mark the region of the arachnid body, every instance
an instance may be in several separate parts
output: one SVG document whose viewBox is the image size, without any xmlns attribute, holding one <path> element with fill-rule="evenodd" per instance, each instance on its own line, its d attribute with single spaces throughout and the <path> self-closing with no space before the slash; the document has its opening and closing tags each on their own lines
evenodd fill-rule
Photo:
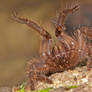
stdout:
<svg viewBox="0 0 92 92">
<path fill-rule="evenodd" d="M 49 83 L 53 83 L 52 82 L 48 77 L 48 75 L 58 72 L 61 72 L 67 69 L 73 68 L 74 67 L 86 59 L 88 60 L 87 65 L 88 68 L 90 68 L 92 63 L 92 51 L 90 42 L 86 39 L 88 38 L 88 39 L 92 38 L 92 30 L 91 28 L 83 27 L 75 31 L 73 37 L 70 36 L 65 33 L 65 27 L 64 23 L 67 16 L 67 15 L 76 11 L 80 8 L 78 7 L 80 6 L 76 5 L 72 8 L 63 10 L 64 11 L 60 12 L 58 18 L 55 31 L 55 35 L 58 41 L 53 47 L 52 44 L 52 38 L 50 34 L 42 27 L 37 25 L 36 23 L 30 20 L 18 17 L 17 17 L 15 13 L 13 15 L 13 19 L 18 22 L 24 24 L 25 24 L 34 29 L 41 35 L 42 39 L 41 47 L 40 52 L 40 58 L 35 59 L 31 60 L 28 69 L 28 74 L 30 82 L 30 86 L 31 90 L 34 90 L 35 88 L 35 84 L 37 81 L 41 81 Z"/>
</svg>

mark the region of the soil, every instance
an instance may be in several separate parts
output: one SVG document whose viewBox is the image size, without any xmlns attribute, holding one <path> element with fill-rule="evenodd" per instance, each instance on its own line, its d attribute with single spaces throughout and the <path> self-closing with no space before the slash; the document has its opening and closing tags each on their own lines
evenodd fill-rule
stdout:
<svg viewBox="0 0 92 92">
<path fill-rule="evenodd" d="M 55 88 L 50 92 L 92 92 L 92 68 L 91 70 L 87 70 L 87 67 L 85 66 L 82 67 L 77 67 L 73 70 L 71 70 L 65 71 L 61 73 L 57 73 L 50 76 L 49 78 L 52 79 L 53 83 L 54 84 L 48 84 L 40 82 L 38 83 L 37 84 L 36 88 L 39 89 L 49 88 L 47 87 Z"/>
<path fill-rule="evenodd" d="M 36 90 L 38 90 L 48 88 L 53 88 L 49 91 L 52 92 L 92 92 L 92 68 L 89 70 L 88 71 L 86 66 L 82 66 L 84 67 L 76 67 L 76 68 L 72 70 L 68 70 L 60 73 L 56 73 L 52 75 L 49 77 L 53 82 L 53 84 L 50 84 L 39 82 L 36 84 Z M 10 91 L 0 91 L 1 92 L 12 92 Z M 17 91 L 12 91 L 15 92 Z"/>
</svg>

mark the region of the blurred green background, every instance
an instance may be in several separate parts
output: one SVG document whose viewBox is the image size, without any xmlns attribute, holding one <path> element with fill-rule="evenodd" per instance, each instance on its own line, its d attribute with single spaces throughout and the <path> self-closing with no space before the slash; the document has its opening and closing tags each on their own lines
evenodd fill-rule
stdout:
<svg viewBox="0 0 92 92">
<path fill-rule="evenodd" d="M 82 3 L 81 4 L 81 9 L 76 13 L 72 16 L 72 14 L 68 19 L 66 24 L 67 28 L 67 30 L 71 30 L 75 28 L 75 29 L 79 27 L 80 25 L 84 25 L 91 26 L 92 24 L 91 20 L 92 20 L 91 15 L 92 17 L 92 0 L 70 0 L 0 0 L 0 86 L 10 86 L 18 84 L 25 78 L 25 68 L 26 62 L 28 62 L 32 57 L 36 58 L 35 57 L 39 56 L 40 40 L 41 42 L 40 35 L 30 28 L 25 25 L 14 22 L 16 21 L 11 20 L 11 13 L 12 9 L 15 9 L 18 13 L 18 15 L 27 18 L 34 20 L 34 21 L 42 26 L 49 31 L 52 35 L 54 38 L 54 30 L 55 26 L 53 25 L 52 21 L 56 20 L 55 16 L 57 15 L 58 11 L 62 10 L 64 8 L 68 7 L 77 3 L 78 2 Z"/>
</svg>

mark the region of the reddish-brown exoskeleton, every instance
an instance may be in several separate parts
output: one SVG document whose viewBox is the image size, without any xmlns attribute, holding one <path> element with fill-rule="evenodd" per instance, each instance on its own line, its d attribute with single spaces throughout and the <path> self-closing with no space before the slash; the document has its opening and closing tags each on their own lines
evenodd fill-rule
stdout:
<svg viewBox="0 0 92 92">
<path fill-rule="evenodd" d="M 35 88 L 35 83 L 38 81 L 43 81 L 48 83 L 52 83 L 52 82 L 48 77 L 48 75 L 58 72 L 61 72 L 67 69 L 73 68 L 74 67 L 86 59 L 88 60 L 87 67 L 90 68 L 90 66 L 92 63 L 92 51 L 90 42 L 86 39 L 92 38 L 92 30 L 91 28 L 83 27 L 75 31 L 74 36 L 72 37 L 68 35 L 63 31 L 65 31 L 65 27 L 64 23 L 67 16 L 67 15 L 76 11 L 79 9 L 79 5 L 75 5 L 73 8 L 62 10 L 64 11 L 60 12 L 58 18 L 55 31 L 55 35 L 57 38 L 58 42 L 53 46 L 52 45 L 52 38 L 50 34 L 42 27 L 38 25 L 34 22 L 30 20 L 23 18 L 17 17 L 15 13 L 13 15 L 13 19 L 18 22 L 24 24 L 25 24 L 34 29 L 41 35 L 42 39 L 41 47 L 40 52 L 40 58 L 35 59 L 31 60 L 28 69 L 28 74 L 30 82 L 30 86 L 31 90 L 34 90 Z"/>
</svg>

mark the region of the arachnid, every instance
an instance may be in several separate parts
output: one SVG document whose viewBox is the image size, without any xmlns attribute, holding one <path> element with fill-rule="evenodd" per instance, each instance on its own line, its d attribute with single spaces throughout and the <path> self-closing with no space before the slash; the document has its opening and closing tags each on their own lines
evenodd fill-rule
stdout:
<svg viewBox="0 0 92 92">
<path fill-rule="evenodd" d="M 39 58 L 31 60 L 30 59 L 30 63 L 28 69 L 28 74 L 30 82 L 30 86 L 31 90 L 35 90 L 35 83 L 38 81 L 42 81 L 48 83 L 52 83 L 52 82 L 48 77 L 49 75 L 57 72 L 61 72 L 68 69 L 72 68 L 76 66 L 80 63 L 86 59 L 87 59 L 87 68 L 89 69 L 91 67 L 92 61 L 92 50 L 91 45 L 88 39 L 91 39 L 92 37 L 92 28 L 84 27 L 81 28 L 76 30 L 74 33 L 74 35 L 72 37 L 65 33 L 65 27 L 64 23 L 67 16 L 67 15 L 76 11 L 79 9 L 79 5 L 76 5 L 72 8 L 66 9 L 59 13 L 58 19 L 57 22 L 55 31 L 55 35 L 58 41 L 53 47 L 52 44 L 52 38 L 51 36 L 45 29 L 34 22 L 30 20 L 23 18 L 17 17 L 15 13 L 13 15 L 13 19 L 18 22 L 24 24 L 25 24 L 34 29 L 41 35 L 42 39 L 40 53 L 40 58 L 38 59 Z"/>
</svg>

